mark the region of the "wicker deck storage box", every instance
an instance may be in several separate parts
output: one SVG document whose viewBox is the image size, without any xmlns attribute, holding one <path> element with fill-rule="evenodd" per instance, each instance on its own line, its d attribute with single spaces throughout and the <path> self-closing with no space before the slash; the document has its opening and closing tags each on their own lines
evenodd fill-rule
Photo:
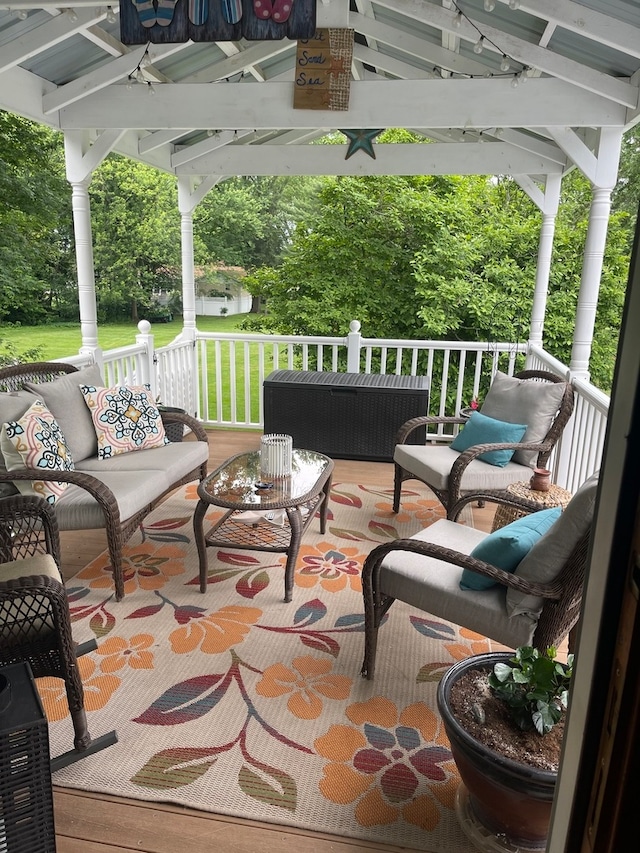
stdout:
<svg viewBox="0 0 640 853">
<path fill-rule="evenodd" d="M 292 436 L 294 447 L 318 451 L 331 457 L 357 460 L 392 461 L 395 433 L 406 420 L 428 413 L 428 382 L 426 377 L 307 371 L 277 370 L 268 375 L 264 382 L 264 433 L 284 433 Z M 425 442 L 425 432 L 421 428 L 411 437 L 417 443 Z"/>
</svg>

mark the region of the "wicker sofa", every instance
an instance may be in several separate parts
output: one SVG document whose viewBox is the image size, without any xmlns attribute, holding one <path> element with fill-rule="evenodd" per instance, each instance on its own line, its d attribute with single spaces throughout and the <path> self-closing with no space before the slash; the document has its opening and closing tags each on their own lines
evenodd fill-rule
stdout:
<svg viewBox="0 0 640 853">
<path fill-rule="evenodd" d="M 6 463 L 7 452 L 0 452 L 0 497 L 13 494 L 19 491 L 40 493 L 43 484 L 66 484 L 61 494 L 51 498 L 60 531 L 105 528 L 117 600 L 122 600 L 124 592 L 123 546 L 147 515 L 175 488 L 206 476 L 208 453 L 207 434 L 200 423 L 187 414 L 170 410 L 160 412 L 165 444 L 127 452 L 119 452 L 111 458 L 98 458 L 98 442 L 92 414 L 80 388 L 102 388 L 104 383 L 97 365 L 79 369 L 70 364 L 43 362 L 17 365 L 0 369 L 0 426 L 18 422 L 39 398 L 60 428 L 72 461 L 69 470 L 14 466 Z M 181 425 L 190 429 L 188 440 L 182 441 Z M 0 434 L 0 442 L 5 442 L 6 431 Z"/>
</svg>

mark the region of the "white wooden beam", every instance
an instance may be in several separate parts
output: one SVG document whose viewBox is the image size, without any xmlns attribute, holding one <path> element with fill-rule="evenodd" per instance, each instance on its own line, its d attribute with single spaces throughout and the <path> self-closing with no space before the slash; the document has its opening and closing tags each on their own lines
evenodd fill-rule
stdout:
<svg viewBox="0 0 640 853">
<path fill-rule="evenodd" d="M 202 158 L 190 161 L 176 170 L 177 174 L 268 175 L 367 175 L 480 174 L 537 174 L 560 173 L 562 168 L 558 164 L 501 143 L 479 145 L 459 143 L 460 144 L 374 144 L 375 160 L 361 152 L 357 155 L 345 160 L 347 145 L 287 146 L 285 155 L 275 147 L 259 146 L 228 146 Z"/>
<path fill-rule="evenodd" d="M 486 66 L 478 61 L 464 57 L 453 51 L 445 49 L 436 44 L 432 44 L 405 31 L 379 22 L 355 13 L 351 13 L 348 24 L 361 34 L 368 38 L 373 38 L 378 42 L 392 48 L 394 52 L 399 50 L 433 67 L 441 67 L 458 73 L 481 76 L 486 70 Z"/>
<path fill-rule="evenodd" d="M 520 0 L 519 10 L 545 20 L 579 35 L 633 56 L 640 57 L 640 29 L 630 26 L 624 21 L 591 9 L 585 5 L 565 0 Z M 499 0 L 506 4 L 510 0 Z"/>
<path fill-rule="evenodd" d="M 43 98 L 43 112 L 47 114 L 57 111 L 75 102 L 86 98 L 104 88 L 127 77 L 135 71 L 138 62 L 142 60 L 146 47 L 142 47 L 102 65 L 98 69 L 59 87 L 55 91 Z M 187 44 L 154 45 L 153 56 L 154 60 L 169 56 L 185 49 Z M 150 66 L 144 69 L 148 77 L 159 82 L 164 82 L 167 78 L 162 77 Z M 101 127 L 100 121 L 94 126 Z"/>
<path fill-rule="evenodd" d="M 454 24 L 455 14 L 424 0 L 378 0 L 379 4 L 401 15 L 410 14 L 413 18 L 440 29 L 454 32 L 466 40 L 476 42 L 480 31 L 486 38 L 486 46 L 488 50 L 496 50 L 489 42 L 500 45 L 500 50 L 523 65 L 533 67 L 587 90 L 615 101 L 628 107 L 638 106 L 638 89 L 619 79 L 611 77 L 573 60 L 560 56 L 545 48 L 540 47 L 482 22 L 475 26 L 463 19 L 457 28 Z"/>
<path fill-rule="evenodd" d="M 63 128 L 104 127 L 145 128 L 149 130 L 169 129 L 176 126 L 218 129 L 257 129 L 403 127 L 482 127 L 625 126 L 625 111 L 623 107 L 558 80 L 547 78 L 534 79 L 516 90 L 510 87 L 508 80 L 495 78 L 486 80 L 450 79 L 446 80 L 354 81 L 351 86 L 349 110 L 293 110 L 293 83 L 245 84 L 241 86 L 181 84 L 158 85 L 153 99 L 140 87 L 110 86 L 94 92 L 92 97 L 64 108 L 59 115 Z"/>
<path fill-rule="evenodd" d="M 62 42 L 86 28 L 105 19 L 106 15 L 106 8 L 98 9 L 79 9 L 76 14 L 78 19 L 72 22 L 68 15 L 58 15 L 50 19 L 21 36 L 3 44 L 0 53 L 0 73 L 11 68 L 26 62 L 45 49 L 52 47 Z"/>
<path fill-rule="evenodd" d="M 587 147 L 572 129 L 567 127 L 561 128 L 549 128 L 548 131 L 557 144 L 567 155 L 585 176 L 592 182 L 596 180 L 597 166 L 597 158 Z"/>
</svg>

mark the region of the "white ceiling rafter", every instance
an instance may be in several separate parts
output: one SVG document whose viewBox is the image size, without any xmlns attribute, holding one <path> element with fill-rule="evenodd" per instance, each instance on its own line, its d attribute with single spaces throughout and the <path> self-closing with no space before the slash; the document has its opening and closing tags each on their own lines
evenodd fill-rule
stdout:
<svg viewBox="0 0 640 853">
<path fill-rule="evenodd" d="M 618 132 L 640 121 L 640 4 L 619 0 L 538 0 L 520 0 L 517 10 L 508 8 L 509 0 L 497 0 L 493 12 L 480 0 L 427 0 L 317 0 L 317 26 L 353 27 L 355 38 L 349 108 L 344 111 L 293 109 L 296 42 L 284 40 L 151 45 L 141 76 L 148 86 L 126 86 L 146 47 L 123 45 L 117 20 L 93 0 L 67 0 L 63 8 L 53 0 L 0 0 L 0 106 L 73 134 L 85 131 L 96 141 L 107 131 L 100 145 L 116 140 L 113 150 L 173 173 L 212 166 L 216 182 L 231 174 L 246 174 L 262 151 L 273 174 L 288 174 L 301 166 L 305 149 L 311 173 L 319 173 L 333 160 L 337 174 L 396 173 L 395 156 L 417 169 L 417 162 L 466 174 L 470 163 L 487 175 L 501 155 L 510 168 L 530 169 L 531 182 L 548 168 L 565 171 L 575 164 L 592 175 L 602 129 Z M 328 157 L 324 147 L 307 144 L 337 127 L 406 127 L 434 141 L 428 158 L 414 153 L 408 160 L 403 149 L 375 141 L 376 160 L 360 153 L 346 164 L 341 145 Z M 479 33 L 487 37 L 482 53 L 472 50 Z M 499 71 L 501 52 L 509 58 L 509 72 Z M 213 146 L 214 131 L 227 141 L 223 149 Z M 515 78 L 524 66 L 530 69 L 531 79 Z M 458 5 L 465 16 L 454 25 Z M 15 12 L 28 11 L 24 21 Z"/>
</svg>

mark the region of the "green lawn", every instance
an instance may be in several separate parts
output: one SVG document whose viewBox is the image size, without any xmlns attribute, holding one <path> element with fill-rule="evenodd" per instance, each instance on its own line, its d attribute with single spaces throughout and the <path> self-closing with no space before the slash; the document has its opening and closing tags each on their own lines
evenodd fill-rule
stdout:
<svg viewBox="0 0 640 853">
<path fill-rule="evenodd" d="M 0 359 L 5 350 L 5 345 L 9 344 L 17 354 L 36 348 L 38 360 L 58 359 L 77 354 L 81 345 L 80 322 L 33 326 L 0 326 Z M 132 322 L 114 324 L 98 325 L 98 341 L 103 351 L 135 343 L 135 337 L 138 332 L 137 325 Z M 209 332 L 228 332 L 237 329 L 245 314 L 221 317 L 197 317 L 198 330 Z M 169 323 L 152 324 L 155 346 L 163 346 L 171 342 L 182 330 L 182 318 Z"/>
</svg>

